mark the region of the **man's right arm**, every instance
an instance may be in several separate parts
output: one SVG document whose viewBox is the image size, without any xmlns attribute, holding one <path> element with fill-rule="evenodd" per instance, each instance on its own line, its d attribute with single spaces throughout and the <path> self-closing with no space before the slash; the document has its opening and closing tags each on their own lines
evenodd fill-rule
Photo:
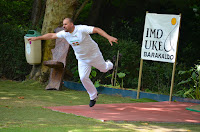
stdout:
<svg viewBox="0 0 200 132">
<path fill-rule="evenodd" d="M 93 33 L 97 33 L 102 36 L 106 38 L 106 40 L 107 38 L 110 43 L 112 47 L 112 44 L 113 46 L 112 42 L 118 43 L 118 39 L 114 37 L 109 35 L 103 30 L 99 28 L 95 27 L 94 26 Z"/>
<path fill-rule="evenodd" d="M 28 38 L 28 41 L 43 40 L 57 39 L 58 38 L 56 34 L 57 33 L 48 33 L 46 34 L 41 36 Z"/>
</svg>

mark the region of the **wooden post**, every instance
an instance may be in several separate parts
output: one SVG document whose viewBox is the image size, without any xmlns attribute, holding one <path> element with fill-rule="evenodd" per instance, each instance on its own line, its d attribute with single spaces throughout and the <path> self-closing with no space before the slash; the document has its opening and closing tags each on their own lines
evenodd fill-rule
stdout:
<svg viewBox="0 0 200 132">
<path fill-rule="evenodd" d="M 140 69 L 139 73 L 138 86 L 137 95 L 137 99 L 139 99 L 140 90 L 141 82 L 142 71 L 143 65 L 143 59 L 141 59 L 140 62 Z M 148 12 L 149 11 L 146 11 L 146 15 Z"/>
<path fill-rule="evenodd" d="M 174 83 L 174 79 L 176 66 L 177 58 L 178 51 L 179 39 L 180 34 L 179 32 L 177 45 L 176 50 L 177 48 L 176 52 L 176 56 L 175 61 L 173 65 L 172 77 L 171 82 L 170 94 L 169 101 L 173 100 L 172 99 L 172 96 Z M 179 14 L 180 16 L 180 20 L 179 29 L 180 31 L 181 19 L 181 14 Z"/>
<path fill-rule="evenodd" d="M 141 59 L 140 62 L 140 69 L 139 73 L 138 86 L 137 95 L 137 99 L 139 99 L 140 88 L 141 82 L 142 71 L 143 65 L 143 59 Z"/>
<path fill-rule="evenodd" d="M 117 76 L 117 71 L 119 58 L 119 50 L 118 50 L 116 63 L 115 66 L 115 73 L 114 82 L 114 86 L 116 86 L 116 84 L 117 78 L 116 80 Z"/>
<path fill-rule="evenodd" d="M 169 101 L 173 100 L 172 99 L 172 95 L 174 83 L 174 78 L 176 65 L 176 59 L 173 65 L 172 77 L 171 82 L 170 94 Z"/>
</svg>

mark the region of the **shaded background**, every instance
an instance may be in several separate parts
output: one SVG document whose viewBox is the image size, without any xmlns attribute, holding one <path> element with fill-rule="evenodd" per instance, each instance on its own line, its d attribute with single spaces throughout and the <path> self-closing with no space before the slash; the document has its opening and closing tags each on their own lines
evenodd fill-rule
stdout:
<svg viewBox="0 0 200 132">
<path fill-rule="evenodd" d="M 87 4 L 86 4 L 74 24 L 83 24 L 96 26 L 101 28 L 109 34 L 118 38 L 120 43 L 111 47 L 106 39 L 98 35 L 92 35 L 93 39 L 98 43 L 105 59 L 110 59 L 114 62 L 116 59 L 117 51 L 120 50 L 120 56 L 118 72 L 126 73 L 126 75 L 123 79 L 125 88 L 132 89 L 136 89 L 137 87 L 139 68 L 140 54 L 143 32 L 144 22 L 146 11 L 151 13 L 172 14 L 182 14 L 177 63 L 175 79 L 174 95 L 185 96 L 185 93 L 193 87 L 191 82 L 181 86 L 176 84 L 186 79 L 191 75 L 179 75 L 178 71 L 189 71 L 195 64 L 199 64 L 200 55 L 199 52 L 200 48 L 199 44 L 200 24 L 200 0 L 88 0 Z M 24 42 L 23 38 L 29 29 L 33 29 L 41 31 L 44 14 L 46 0 L 0 0 L 0 33 L 1 31 L 0 40 L 0 78 L 21 81 L 25 80 L 29 74 L 32 67 L 26 63 L 25 55 Z M 172 64 L 159 62 L 144 61 L 142 81 L 142 91 L 155 92 L 164 94 L 168 94 L 171 82 Z M 66 72 L 65 80 L 75 81 L 78 82 L 79 80 L 77 68 L 77 60 L 76 60 L 72 50 L 71 50 L 68 57 L 68 67 L 69 71 Z M 109 72 L 104 74 L 94 69 L 97 74 L 96 76 L 91 77 L 92 81 L 100 80 L 100 84 L 110 84 Z M 85 0 L 78 0 L 78 7 L 80 7 Z M 122 78 L 117 78 L 119 84 L 121 84 Z M 188 94 L 187 97 L 193 97 Z M 192 90 L 190 94 L 194 94 Z"/>
</svg>

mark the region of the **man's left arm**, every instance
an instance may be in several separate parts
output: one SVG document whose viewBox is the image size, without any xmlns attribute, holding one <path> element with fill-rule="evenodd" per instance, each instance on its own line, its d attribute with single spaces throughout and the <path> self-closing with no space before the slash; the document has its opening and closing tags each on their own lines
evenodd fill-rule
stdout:
<svg viewBox="0 0 200 132">
<path fill-rule="evenodd" d="M 119 43 L 117 42 L 118 40 L 118 39 L 114 37 L 109 35 L 104 31 L 101 29 L 97 27 L 94 27 L 93 32 L 93 33 L 97 33 L 102 36 L 106 38 L 106 40 L 107 38 L 110 43 L 112 47 L 112 44 L 113 46 L 112 42 Z"/>
</svg>

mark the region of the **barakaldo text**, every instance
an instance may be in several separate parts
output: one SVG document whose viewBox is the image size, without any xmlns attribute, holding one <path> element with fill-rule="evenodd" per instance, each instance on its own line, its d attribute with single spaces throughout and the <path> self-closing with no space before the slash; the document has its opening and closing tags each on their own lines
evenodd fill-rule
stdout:
<svg viewBox="0 0 200 132">
<path fill-rule="evenodd" d="M 150 39 L 151 40 L 147 39 L 149 40 L 144 40 L 144 45 L 145 49 L 151 50 L 148 52 L 144 52 L 144 57 L 158 58 L 163 59 L 168 59 L 172 60 L 174 59 L 174 55 L 170 55 L 169 52 L 173 49 L 171 45 L 170 45 L 171 47 L 170 48 L 166 46 L 166 39 L 163 43 L 163 41 L 161 41 L 161 37 L 162 38 L 164 33 L 162 29 L 155 29 L 147 28 L 147 30 L 145 36 L 147 38 L 153 38 L 152 40 Z M 162 53 L 158 52 L 161 51 L 162 51 Z"/>
</svg>

